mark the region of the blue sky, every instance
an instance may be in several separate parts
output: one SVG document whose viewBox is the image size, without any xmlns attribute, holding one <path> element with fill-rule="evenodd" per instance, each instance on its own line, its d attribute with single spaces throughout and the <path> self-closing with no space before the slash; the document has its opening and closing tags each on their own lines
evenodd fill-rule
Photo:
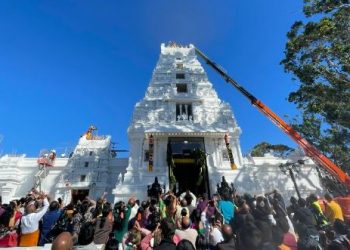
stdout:
<svg viewBox="0 0 350 250">
<path fill-rule="evenodd" d="M 264 1 L 224 0 L 217 1 L 201 0 L 189 0 L 116 1 L 84 0 L 30 1 L 2 0 L 0 6 L 0 133 L 4 137 L 0 145 L 0 153 L 24 153 L 35 157 L 41 149 L 56 148 L 59 153 L 67 147 L 73 147 L 90 124 L 95 124 L 99 129 L 99 134 L 111 134 L 119 149 L 128 149 L 126 130 L 130 122 L 134 104 L 143 97 L 159 55 L 161 42 L 174 41 L 185 44 L 192 43 L 221 65 L 239 82 L 278 114 L 292 116 L 298 113 L 294 106 L 286 100 L 288 93 L 297 87 L 297 83 L 291 80 L 292 76 L 285 73 L 279 63 L 283 57 L 286 35 L 294 21 L 302 19 L 302 0 L 268 0 Z M 296 146 L 293 142 L 212 70 L 206 67 L 209 77 L 221 99 L 230 103 L 239 125 L 242 129 L 241 144 L 243 152 L 247 153 L 256 143 L 266 141 Z"/>
</svg>

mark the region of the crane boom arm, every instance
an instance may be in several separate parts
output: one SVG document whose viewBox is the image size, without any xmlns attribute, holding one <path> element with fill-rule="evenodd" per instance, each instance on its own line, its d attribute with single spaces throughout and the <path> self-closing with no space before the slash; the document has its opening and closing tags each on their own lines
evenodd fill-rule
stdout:
<svg viewBox="0 0 350 250">
<path fill-rule="evenodd" d="M 326 170 L 339 179 L 340 182 L 346 184 L 350 187 L 350 177 L 328 158 L 319 151 L 296 131 L 281 118 L 268 107 L 240 85 L 224 71 L 221 67 L 211 60 L 202 52 L 199 49 L 195 48 L 195 52 L 209 65 L 223 77 L 225 81 L 229 83 L 234 87 L 241 93 L 250 100 L 251 103 L 261 112 L 266 116 L 289 136 L 301 147 L 302 147 L 306 154 Z"/>
</svg>

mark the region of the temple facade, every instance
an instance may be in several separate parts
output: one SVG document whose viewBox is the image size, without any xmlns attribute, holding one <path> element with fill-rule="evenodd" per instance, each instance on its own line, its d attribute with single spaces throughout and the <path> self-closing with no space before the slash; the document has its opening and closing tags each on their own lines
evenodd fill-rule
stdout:
<svg viewBox="0 0 350 250">
<path fill-rule="evenodd" d="M 184 175 L 189 174 L 192 182 L 197 182 L 198 168 L 193 162 L 195 157 L 191 155 L 195 149 L 205 152 L 206 159 L 206 166 L 201 173 L 204 185 L 201 189 L 207 193 L 215 192 L 217 182 L 223 174 L 228 177 L 234 176 L 231 166 L 225 141 L 225 136 L 229 141 L 232 155 L 236 168 L 241 168 L 243 164 L 243 159 L 240 147 L 239 137 L 241 133 L 229 104 L 220 100 L 196 56 L 193 45 L 183 46 L 162 44 L 160 57 L 155 68 L 144 98 L 135 105 L 133 118 L 128 130 L 129 143 L 131 148 L 128 167 L 123 179 L 117 186 L 114 192 L 117 197 L 128 197 L 132 194 L 142 193 L 145 188 L 144 183 L 152 183 L 155 176 L 167 189 L 171 186 L 169 172 L 169 147 L 173 148 L 171 153 L 173 157 L 174 166 L 171 174 L 174 176 L 175 188 L 182 189 L 181 184 L 188 186 Z M 149 156 L 151 152 L 152 159 L 152 169 L 149 169 L 150 161 Z M 153 142 L 153 149 L 150 153 L 150 137 Z M 197 187 L 191 187 L 192 191 Z"/>
<path fill-rule="evenodd" d="M 197 58 L 193 45 L 181 46 L 172 43 L 161 45 L 161 52 L 144 97 L 135 106 L 131 123 L 127 131 L 129 140 L 130 150 L 129 158 L 116 158 L 110 136 L 97 137 L 88 132 L 81 137 L 73 153 L 68 157 L 54 159 L 53 167 L 40 168 L 37 159 L 20 156 L 6 155 L 0 158 L 0 191 L 4 202 L 22 196 L 33 187 L 39 187 L 57 198 L 62 196 L 66 203 L 87 196 L 96 198 L 106 191 L 110 200 L 125 200 L 134 195 L 141 199 L 146 199 L 148 186 L 158 177 L 159 182 L 165 191 L 170 189 L 176 192 L 182 192 L 188 189 L 197 194 L 206 193 L 210 195 L 215 193 L 223 175 L 229 183 L 234 184 L 238 192 L 249 192 L 256 194 L 277 189 L 286 196 L 295 195 L 295 189 L 290 177 L 282 172 L 279 165 L 304 159 L 304 164 L 296 175 L 296 182 L 302 194 L 313 192 L 320 193 L 322 191 L 314 163 L 302 153 L 298 151 L 286 158 L 279 158 L 269 154 L 262 157 L 243 157 L 240 146 L 240 136 L 242 132 L 228 103 L 221 101 Z"/>
</svg>

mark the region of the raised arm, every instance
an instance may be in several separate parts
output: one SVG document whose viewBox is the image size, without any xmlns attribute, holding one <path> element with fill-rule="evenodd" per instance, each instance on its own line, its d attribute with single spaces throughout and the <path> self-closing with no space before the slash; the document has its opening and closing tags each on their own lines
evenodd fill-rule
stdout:
<svg viewBox="0 0 350 250">
<path fill-rule="evenodd" d="M 49 207 L 49 203 L 47 198 L 45 197 L 44 196 L 43 203 L 43 207 L 37 212 L 33 213 L 32 218 L 35 220 L 39 221 L 44 215 L 47 211 Z"/>
</svg>

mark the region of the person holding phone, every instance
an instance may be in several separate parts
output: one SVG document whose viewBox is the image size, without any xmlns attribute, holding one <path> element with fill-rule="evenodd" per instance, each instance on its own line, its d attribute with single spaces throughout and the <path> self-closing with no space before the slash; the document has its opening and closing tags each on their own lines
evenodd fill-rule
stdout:
<svg viewBox="0 0 350 250">
<path fill-rule="evenodd" d="M 34 199 L 30 199 L 26 204 L 26 213 L 21 219 L 20 223 L 21 235 L 19 243 L 19 247 L 24 247 L 37 246 L 39 239 L 39 222 L 44 215 L 47 211 L 49 207 L 49 203 L 46 194 L 39 194 L 38 199 L 43 201 L 43 207 L 37 212 L 37 201 Z"/>
</svg>

